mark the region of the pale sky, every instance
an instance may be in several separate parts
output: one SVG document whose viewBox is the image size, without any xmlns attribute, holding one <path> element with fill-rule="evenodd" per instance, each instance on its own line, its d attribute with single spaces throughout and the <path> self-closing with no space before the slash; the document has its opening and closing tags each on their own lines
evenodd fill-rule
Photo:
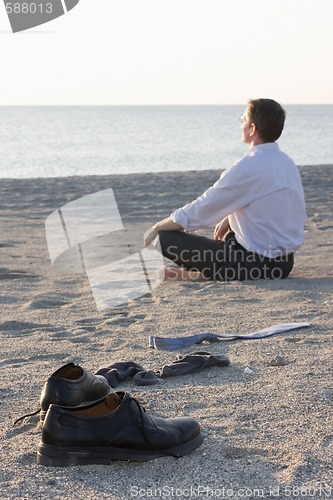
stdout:
<svg viewBox="0 0 333 500">
<path fill-rule="evenodd" d="M 232 104 L 244 104 L 249 98 L 269 97 L 286 104 L 333 103 L 333 0 L 81 0 L 75 8 L 60 18 L 25 32 L 12 34 L 4 5 L 0 2 L 0 90 L 0 105 L 35 104 Z"/>
</svg>

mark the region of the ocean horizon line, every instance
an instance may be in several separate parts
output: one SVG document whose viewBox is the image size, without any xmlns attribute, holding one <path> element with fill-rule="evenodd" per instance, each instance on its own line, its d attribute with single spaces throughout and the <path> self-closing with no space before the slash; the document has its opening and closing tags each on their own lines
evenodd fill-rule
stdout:
<svg viewBox="0 0 333 500">
<path fill-rule="evenodd" d="M 142 103 L 126 104 L 100 104 L 96 103 L 88 104 L 87 103 L 83 104 L 67 104 L 61 103 L 45 104 L 41 103 L 37 104 L 0 104 L 0 108 L 21 107 L 88 107 L 155 107 L 224 107 L 232 107 L 245 106 L 246 102 L 242 103 L 222 104 L 218 103 L 212 104 L 207 103 L 179 104 L 172 103 L 168 104 L 163 103 L 157 104 Z M 283 106 L 325 106 L 333 106 L 333 103 L 288 103 L 282 102 Z"/>
</svg>

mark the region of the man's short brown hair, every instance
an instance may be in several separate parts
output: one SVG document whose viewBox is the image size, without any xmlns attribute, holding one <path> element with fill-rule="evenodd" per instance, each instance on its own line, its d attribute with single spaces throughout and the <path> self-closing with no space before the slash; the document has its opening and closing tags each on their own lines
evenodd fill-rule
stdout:
<svg viewBox="0 0 333 500">
<path fill-rule="evenodd" d="M 253 99 L 248 102 L 248 121 L 255 124 L 260 138 L 265 142 L 275 142 L 281 135 L 284 125 L 286 113 L 280 104 L 271 99 L 261 98 L 259 99 Z"/>
</svg>

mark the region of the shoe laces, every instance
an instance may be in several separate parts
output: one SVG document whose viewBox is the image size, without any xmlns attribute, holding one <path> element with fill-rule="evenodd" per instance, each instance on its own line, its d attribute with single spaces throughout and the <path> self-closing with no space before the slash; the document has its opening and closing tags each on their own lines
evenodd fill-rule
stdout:
<svg viewBox="0 0 333 500">
<path fill-rule="evenodd" d="M 149 438 L 147 434 L 147 431 L 145 423 L 144 415 L 146 411 L 141 405 L 138 400 L 132 397 L 130 397 L 130 402 L 134 402 L 138 410 L 139 417 L 140 423 L 140 430 L 144 439 L 145 444 L 149 447 L 153 448 L 154 450 L 167 456 L 171 456 L 178 459 L 181 456 L 174 453 L 159 449 Z"/>
</svg>

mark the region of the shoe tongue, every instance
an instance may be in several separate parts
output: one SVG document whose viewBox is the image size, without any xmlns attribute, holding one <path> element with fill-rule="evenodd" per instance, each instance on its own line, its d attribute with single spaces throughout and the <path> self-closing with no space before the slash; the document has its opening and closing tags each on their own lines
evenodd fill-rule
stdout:
<svg viewBox="0 0 333 500">
<path fill-rule="evenodd" d="M 117 394 L 116 393 L 112 393 L 108 395 L 105 400 L 105 405 L 113 411 L 119 406 L 121 401 Z"/>
</svg>

